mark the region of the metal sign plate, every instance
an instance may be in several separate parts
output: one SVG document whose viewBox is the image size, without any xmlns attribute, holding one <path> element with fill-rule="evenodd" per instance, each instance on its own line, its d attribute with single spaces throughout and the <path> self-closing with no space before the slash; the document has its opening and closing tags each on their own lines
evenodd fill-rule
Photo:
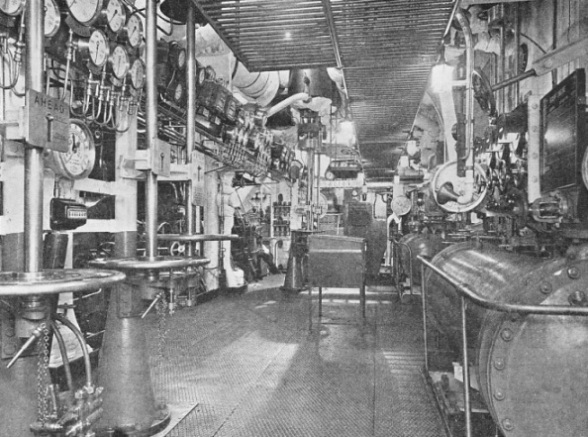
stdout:
<svg viewBox="0 0 588 437">
<path fill-rule="evenodd" d="M 69 137 L 69 108 L 67 104 L 60 99 L 54 98 L 33 90 L 27 90 L 26 105 L 24 113 L 23 128 L 24 140 L 30 145 L 49 149 L 61 152 L 69 152 L 69 147 L 68 139 Z"/>
</svg>

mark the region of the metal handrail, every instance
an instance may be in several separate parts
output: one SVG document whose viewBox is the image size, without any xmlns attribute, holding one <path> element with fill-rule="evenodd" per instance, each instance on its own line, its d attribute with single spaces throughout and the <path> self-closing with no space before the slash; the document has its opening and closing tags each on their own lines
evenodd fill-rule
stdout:
<svg viewBox="0 0 588 437">
<path fill-rule="evenodd" d="M 461 305 L 462 359 L 463 392 L 466 428 L 466 437 L 473 437 L 472 430 L 470 388 L 470 377 L 467 334 L 467 300 L 471 300 L 477 305 L 487 309 L 508 313 L 531 314 L 577 316 L 588 316 L 588 307 L 574 307 L 559 305 L 525 305 L 491 301 L 479 295 L 466 284 L 462 283 L 434 265 L 422 256 L 418 254 L 417 259 L 421 261 L 421 296 L 422 300 L 425 359 L 425 370 L 428 375 L 429 367 L 428 352 L 426 283 L 425 278 L 426 268 L 429 268 L 452 285 L 460 296 Z"/>
<path fill-rule="evenodd" d="M 562 305 L 526 305 L 502 302 L 492 301 L 480 296 L 467 285 L 460 282 L 443 271 L 419 255 L 417 258 L 429 268 L 446 280 L 457 289 L 459 294 L 471 300 L 479 306 L 484 308 L 501 312 L 525 314 L 559 315 L 564 316 L 588 316 L 588 307 L 574 307 Z"/>
</svg>

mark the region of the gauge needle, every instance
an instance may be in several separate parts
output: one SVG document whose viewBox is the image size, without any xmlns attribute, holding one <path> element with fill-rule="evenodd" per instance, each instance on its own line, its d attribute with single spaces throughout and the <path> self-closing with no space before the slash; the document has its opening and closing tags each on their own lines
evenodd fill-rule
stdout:
<svg viewBox="0 0 588 437">
<path fill-rule="evenodd" d="M 75 139 L 75 135 L 72 134 L 72 153 L 77 153 L 77 150 L 79 146 L 79 142 L 77 145 Z"/>
</svg>

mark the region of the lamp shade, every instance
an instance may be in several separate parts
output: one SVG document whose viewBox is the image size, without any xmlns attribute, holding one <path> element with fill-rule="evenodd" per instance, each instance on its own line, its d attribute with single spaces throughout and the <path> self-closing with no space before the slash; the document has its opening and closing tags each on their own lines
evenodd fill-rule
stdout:
<svg viewBox="0 0 588 437">
<path fill-rule="evenodd" d="M 187 20 L 187 13 L 189 5 L 191 2 L 191 0 L 165 0 L 161 3 L 160 8 L 161 12 L 170 19 L 179 23 L 185 24 Z M 202 26 L 207 24 L 207 20 L 202 14 L 199 9 L 194 6 L 195 11 L 195 23 Z"/>
</svg>

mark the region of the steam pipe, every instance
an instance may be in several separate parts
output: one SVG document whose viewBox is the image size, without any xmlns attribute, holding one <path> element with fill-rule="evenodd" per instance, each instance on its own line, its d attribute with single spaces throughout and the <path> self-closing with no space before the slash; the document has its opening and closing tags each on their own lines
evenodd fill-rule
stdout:
<svg viewBox="0 0 588 437">
<path fill-rule="evenodd" d="M 93 387 L 92 373 L 89 353 L 87 347 L 85 340 L 81 332 L 70 320 L 63 316 L 59 314 L 54 314 L 53 318 L 61 323 L 70 329 L 75 336 L 79 343 L 82 351 L 84 362 L 86 382 L 86 387 Z"/>
<path fill-rule="evenodd" d="M 25 271 L 33 273 L 41 270 L 43 207 L 43 176 L 44 172 L 43 149 L 25 143 L 24 217 L 24 247 Z M 27 1 L 26 6 L 25 20 L 27 29 L 26 36 L 26 67 L 25 71 L 26 87 L 30 90 L 43 92 L 44 27 L 42 3 L 35 1 Z"/>
<path fill-rule="evenodd" d="M 62 357 L 66 380 L 71 394 L 70 398 L 73 402 L 74 396 L 74 387 L 73 380 L 70 363 L 67 354 L 67 350 L 63 336 L 54 320 L 50 320 L 49 323 L 56 340 Z"/>
<path fill-rule="evenodd" d="M 156 147 L 157 135 L 157 82 L 155 66 L 157 62 L 156 50 L 157 46 L 156 30 L 157 2 L 151 0 L 146 1 L 146 39 L 145 52 L 147 69 L 146 70 L 146 109 L 145 107 L 147 149 L 151 152 Z M 157 184 L 157 175 L 151 170 L 146 171 L 145 190 L 145 205 L 146 257 L 152 259 L 157 256 L 157 213 L 158 209 Z"/>
<path fill-rule="evenodd" d="M 455 16 L 462 29 L 464 35 L 466 47 L 466 76 L 465 80 L 466 96 L 466 121 L 465 130 L 466 136 L 465 141 L 466 155 L 463 157 L 458 157 L 458 159 L 465 159 L 465 193 L 457 199 L 459 204 L 467 204 L 472 201 L 474 192 L 474 157 L 473 148 L 474 136 L 473 123 L 474 93 L 472 83 L 472 76 L 474 69 L 474 46 L 473 39 L 469 22 L 462 10 L 458 10 Z"/>
<path fill-rule="evenodd" d="M 291 105 L 296 102 L 300 101 L 309 100 L 311 97 L 306 93 L 298 93 L 289 97 L 278 103 L 268 110 L 266 114 L 267 117 L 270 117 L 280 111 Z"/>
</svg>

